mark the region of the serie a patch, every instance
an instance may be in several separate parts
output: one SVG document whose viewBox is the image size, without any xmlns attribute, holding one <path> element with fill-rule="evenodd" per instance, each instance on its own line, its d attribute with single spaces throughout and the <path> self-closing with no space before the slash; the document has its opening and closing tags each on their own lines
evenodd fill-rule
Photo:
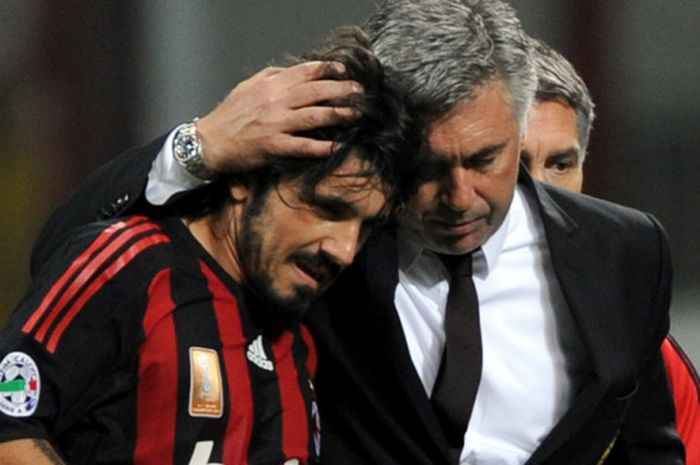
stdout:
<svg viewBox="0 0 700 465">
<path fill-rule="evenodd" d="M 198 347 L 190 347 L 189 351 L 190 367 L 190 387 L 189 414 L 194 417 L 201 417 L 220 418 L 223 413 L 223 395 L 222 376 L 219 362 L 218 353 L 213 349 Z"/>
<path fill-rule="evenodd" d="M 28 417 L 34 413 L 38 405 L 41 385 L 38 367 L 30 356 L 22 352 L 11 352 L 4 357 L 0 363 L 0 411 L 10 416 L 17 417 Z"/>
</svg>

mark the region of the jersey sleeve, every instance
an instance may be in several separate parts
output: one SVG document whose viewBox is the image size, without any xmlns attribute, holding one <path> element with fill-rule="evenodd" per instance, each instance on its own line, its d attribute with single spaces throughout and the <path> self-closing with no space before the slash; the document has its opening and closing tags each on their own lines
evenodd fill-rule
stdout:
<svg viewBox="0 0 700 465">
<path fill-rule="evenodd" d="M 662 351 L 665 365 L 667 370 L 676 409 L 676 420 L 677 428 L 686 448 L 686 459 L 688 464 L 700 464 L 700 380 L 696 371 L 690 360 L 675 340 L 670 336 L 663 342 Z"/>
<path fill-rule="evenodd" d="M 68 242 L 57 248 L 33 280 L 27 293 L 11 317 L 7 326 L 0 334 L 0 441 L 24 438 L 52 438 L 103 399 L 108 391 L 109 374 L 118 367 L 131 363 L 141 336 L 140 322 L 147 297 L 148 282 L 153 272 L 153 260 L 148 258 L 156 246 L 170 241 L 159 226 L 143 217 L 132 217 L 109 225 L 93 225 L 77 230 Z"/>
</svg>

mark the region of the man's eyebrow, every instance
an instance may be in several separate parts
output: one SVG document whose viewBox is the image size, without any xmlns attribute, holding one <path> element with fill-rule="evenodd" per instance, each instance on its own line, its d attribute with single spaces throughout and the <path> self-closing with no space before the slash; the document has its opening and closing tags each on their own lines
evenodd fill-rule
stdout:
<svg viewBox="0 0 700 465">
<path fill-rule="evenodd" d="M 316 194 L 311 203 L 324 208 L 333 209 L 335 212 L 350 216 L 358 213 L 357 209 L 353 203 L 349 202 L 340 195 L 326 194 Z"/>
<path fill-rule="evenodd" d="M 489 145 L 481 148 L 474 152 L 469 153 L 463 156 L 464 159 L 481 158 L 502 152 L 509 142 L 505 141 L 503 142 Z M 444 157 L 441 152 L 431 151 L 431 155 L 430 160 L 434 163 L 449 165 L 454 162 L 454 157 Z"/>
<path fill-rule="evenodd" d="M 580 159 L 580 150 L 574 147 L 570 147 L 572 148 L 561 150 L 553 151 L 546 156 L 549 158 L 571 158 Z"/>
<path fill-rule="evenodd" d="M 494 144 L 484 147 L 473 153 L 468 155 L 469 158 L 475 158 L 487 156 L 498 153 L 502 152 L 506 146 L 508 142 L 503 142 L 498 144 Z"/>
</svg>

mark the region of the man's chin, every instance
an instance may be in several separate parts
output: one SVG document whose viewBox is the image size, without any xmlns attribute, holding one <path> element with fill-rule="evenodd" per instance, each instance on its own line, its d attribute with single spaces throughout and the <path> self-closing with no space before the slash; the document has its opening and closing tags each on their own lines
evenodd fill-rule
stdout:
<svg viewBox="0 0 700 465">
<path fill-rule="evenodd" d="M 460 255 L 472 252 L 480 247 L 482 242 L 477 236 L 470 234 L 471 235 L 459 236 L 444 236 L 440 237 L 440 240 L 433 240 L 426 248 L 437 253 L 449 255 Z"/>
<path fill-rule="evenodd" d="M 307 287 L 296 287 L 292 296 L 285 297 L 268 289 L 266 292 L 259 292 L 257 297 L 259 298 L 260 309 L 251 309 L 257 313 L 257 319 L 259 325 L 276 330 L 281 330 L 288 329 L 299 323 L 303 316 L 318 298 L 318 292 L 314 291 Z"/>
<path fill-rule="evenodd" d="M 300 319 L 303 315 L 319 297 L 319 292 L 306 287 L 300 286 L 294 289 L 294 294 L 292 297 L 284 298 L 278 298 L 277 301 L 279 309 L 279 313 Z"/>
</svg>

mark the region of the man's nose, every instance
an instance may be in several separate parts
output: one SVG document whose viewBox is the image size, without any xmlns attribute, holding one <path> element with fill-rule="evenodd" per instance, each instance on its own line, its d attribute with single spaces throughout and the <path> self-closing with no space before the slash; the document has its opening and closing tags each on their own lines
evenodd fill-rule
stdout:
<svg viewBox="0 0 700 465">
<path fill-rule="evenodd" d="M 452 210 L 461 211 L 468 210 L 473 204 L 476 198 L 474 174 L 472 170 L 465 169 L 461 167 L 454 168 L 444 181 L 442 196 L 442 200 L 445 205 Z"/>
<path fill-rule="evenodd" d="M 321 247 L 322 251 L 330 258 L 339 265 L 345 267 L 351 264 L 360 247 L 361 222 L 357 221 L 343 221 L 334 224 L 322 242 Z"/>
</svg>

